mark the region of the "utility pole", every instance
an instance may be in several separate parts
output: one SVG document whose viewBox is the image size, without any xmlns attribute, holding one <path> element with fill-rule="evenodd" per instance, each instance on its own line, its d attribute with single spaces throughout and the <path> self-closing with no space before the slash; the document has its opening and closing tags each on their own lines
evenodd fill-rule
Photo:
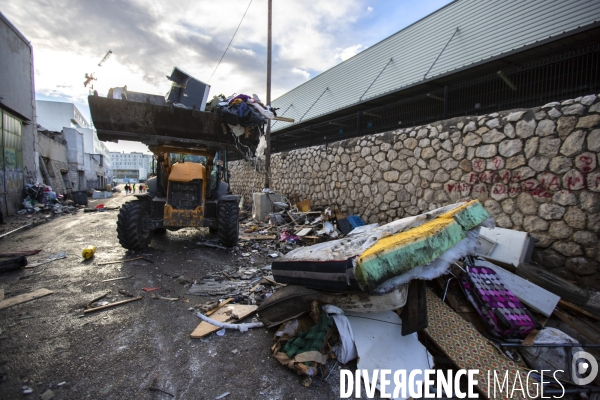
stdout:
<svg viewBox="0 0 600 400">
<path fill-rule="evenodd" d="M 272 0 L 268 0 L 268 29 L 267 52 L 267 69 L 266 92 L 266 105 L 271 105 L 271 63 L 272 41 Z M 271 120 L 267 118 L 266 138 L 265 161 L 265 169 L 266 173 L 265 182 L 265 188 L 270 188 L 270 174 L 271 170 L 270 166 L 271 156 Z"/>
</svg>

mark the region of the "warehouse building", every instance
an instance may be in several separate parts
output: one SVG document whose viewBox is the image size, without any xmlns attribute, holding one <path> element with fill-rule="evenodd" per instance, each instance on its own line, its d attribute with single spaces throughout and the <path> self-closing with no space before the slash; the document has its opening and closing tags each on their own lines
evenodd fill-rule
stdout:
<svg viewBox="0 0 600 400">
<path fill-rule="evenodd" d="M 584 0 L 562 2 L 538 0 L 509 0 L 498 2 L 470 0 L 457 0 L 308 81 L 273 101 L 273 106 L 279 108 L 278 115 L 293 118 L 295 123 L 277 121 L 272 124 L 272 151 L 276 152 L 337 141 L 353 137 L 421 125 L 440 120 L 465 115 L 477 115 L 516 108 L 538 106 L 547 102 L 600 92 L 600 2 Z"/>
</svg>

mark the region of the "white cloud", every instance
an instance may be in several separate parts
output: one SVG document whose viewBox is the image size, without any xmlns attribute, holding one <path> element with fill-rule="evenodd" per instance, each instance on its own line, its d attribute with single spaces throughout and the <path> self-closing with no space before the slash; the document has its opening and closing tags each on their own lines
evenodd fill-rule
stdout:
<svg viewBox="0 0 600 400">
<path fill-rule="evenodd" d="M 249 3 L 233 0 L 214 2 L 180 0 L 175 13 L 168 2 L 140 0 L 116 2 L 83 2 L 75 0 L 23 0 L 19 2 L 0 0 L 0 8 L 33 44 L 34 50 L 37 92 L 67 101 L 76 100 L 84 103 L 89 90 L 83 87 L 84 74 L 96 71 L 97 80 L 93 83 L 100 95 L 105 95 L 110 87 L 127 85 L 130 90 L 162 94 L 168 90 L 169 82 L 165 77 L 175 65 L 203 81 L 208 81 Z M 336 55 L 334 49 L 343 49 L 352 44 L 352 36 L 360 34 L 351 28 L 359 18 L 367 0 L 351 0 L 341 3 L 320 2 L 308 4 L 305 0 L 287 0 L 273 4 L 273 99 L 290 90 L 312 75 L 307 71 L 324 71 L 346 58 Z M 258 93 L 260 97 L 265 97 L 267 25 L 267 0 L 253 0 L 231 46 L 210 82 L 212 94 L 225 93 Z M 114 55 L 99 69 L 97 64 L 110 47 Z M 29 16 L 33 14 L 43 16 L 33 22 Z"/>
<path fill-rule="evenodd" d="M 344 61 L 350 58 L 358 53 L 363 49 L 363 45 L 359 44 L 354 45 L 343 49 L 337 48 L 338 52 L 336 54 L 336 59 L 341 59 L 339 60 Z"/>
<path fill-rule="evenodd" d="M 175 65 L 202 81 L 208 81 L 232 36 L 250 0 L 223 0 L 216 2 L 189 0 L 179 0 L 175 11 L 170 2 L 155 0 L 128 0 L 106 2 L 71 0 L 0 0 L 0 10 L 33 44 L 34 52 L 36 92 L 61 100 L 83 104 L 87 102 L 88 89 L 83 87 L 84 73 L 95 72 L 98 80 L 93 83 L 100 95 L 105 95 L 110 87 L 127 85 L 131 91 L 165 94 L 171 85 L 165 77 Z M 416 19 L 442 6 L 447 0 L 434 0 L 416 5 L 409 0 L 385 2 L 386 6 L 374 8 L 372 0 L 350 0 L 343 2 L 308 2 L 304 0 L 288 0 L 273 3 L 273 43 L 272 98 L 276 98 L 321 72 L 349 58 Z M 254 93 L 265 99 L 267 24 L 267 0 L 253 0 L 232 44 L 210 83 L 211 94 Z M 96 66 L 110 48 L 114 55 L 101 67 Z M 32 20 L 31 15 L 39 16 Z"/>
<path fill-rule="evenodd" d="M 298 68 L 295 67 L 291 69 L 292 73 L 297 74 L 301 76 L 306 80 L 308 80 L 310 76 L 310 74 L 308 71 Z"/>
</svg>

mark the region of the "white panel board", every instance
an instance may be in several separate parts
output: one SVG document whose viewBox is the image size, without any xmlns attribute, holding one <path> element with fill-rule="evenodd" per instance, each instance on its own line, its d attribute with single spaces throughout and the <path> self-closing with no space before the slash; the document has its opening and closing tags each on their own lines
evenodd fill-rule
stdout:
<svg viewBox="0 0 600 400">
<path fill-rule="evenodd" d="M 370 379 L 375 369 L 388 369 L 392 371 L 392 376 L 385 379 L 391 379 L 392 384 L 386 388 L 386 393 L 392 393 L 394 388 L 393 373 L 398 370 L 406 370 L 406 377 L 415 369 L 425 370 L 433 368 L 433 358 L 422 344 L 418 340 L 416 333 L 406 336 L 401 336 L 401 329 L 402 323 L 400 317 L 392 311 L 381 313 L 363 314 L 348 312 L 346 313 L 352 329 L 359 358 L 357 368 L 361 370 L 368 370 Z M 379 380 L 376 388 L 380 389 Z M 406 399 L 405 397 L 399 397 L 396 399 Z M 407 396 L 409 392 L 407 387 Z"/>
<path fill-rule="evenodd" d="M 510 264 L 516 267 L 523 262 L 528 262 L 525 259 L 531 240 L 527 232 L 518 231 L 509 229 L 499 228 L 490 228 L 480 227 L 480 235 L 496 243 L 496 245 L 487 257 L 505 263 Z"/>
<path fill-rule="evenodd" d="M 507 288 L 513 292 L 524 304 L 548 317 L 552 314 L 560 299 L 560 297 L 551 292 L 524 279 L 492 263 L 485 261 L 477 261 L 476 265 L 490 268 L 494 270 Z"/>
</svg>

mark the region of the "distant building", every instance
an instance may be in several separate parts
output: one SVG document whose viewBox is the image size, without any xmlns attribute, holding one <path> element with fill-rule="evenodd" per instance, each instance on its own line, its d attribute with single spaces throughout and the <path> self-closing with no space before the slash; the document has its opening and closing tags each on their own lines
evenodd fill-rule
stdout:
<svg viewBox="0 0 600 400">
<path fill-rule="evenodd" d="M 6 215 L 11 215 L 21 208 L 22 195 L 25 182 L 34 182 L 37 178 L 37 162 L 34 148 L 36 127 L 35 114 L 33 67 L 33 50 L 31 44 L 5 16 L 0 11 L 0 69 L 1 73 L 0 88 L 0 194 L 1 211 Z"/>
<path fill-rule="evenodd" d="M 110 152 L 113 171 L 113 177 L 121 182 L 129 180 L 137 181 L 146 179 L 152 173 L 152 164 L 153 156 L 137 152 L 128 153 L 120 152 Z"/>
<path fill-rule="evenodd" d="M 113 178 L 111 164 L 110 153 L 105 145 L 98 138 L 96 132 L 75 105 L 71 103 L 37 100 L 37 120 L 39 125 L 50 132 L 62 132 L 67 145 L 68 179 L 66 186 L 75 191 L 93 189 L 104 190 L 107 184 L 111 183 Z M 45 162 L 51 166 L 57 163 Z"/>
</svg>

